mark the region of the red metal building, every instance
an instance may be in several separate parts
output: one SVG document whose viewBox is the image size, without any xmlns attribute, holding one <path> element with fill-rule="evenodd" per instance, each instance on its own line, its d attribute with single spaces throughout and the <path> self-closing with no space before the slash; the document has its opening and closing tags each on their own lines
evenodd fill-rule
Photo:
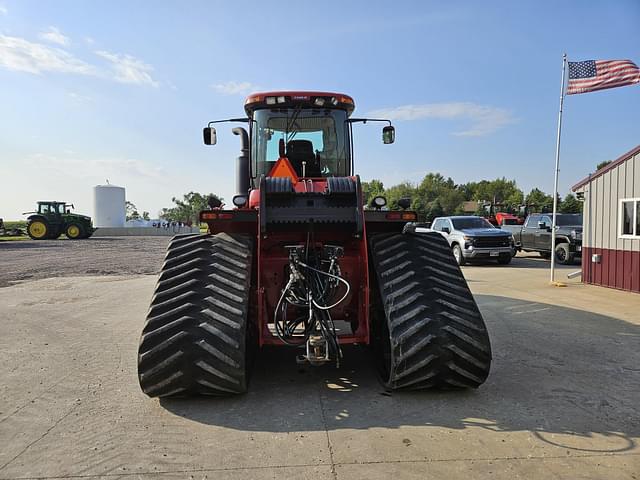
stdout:
<svg viewBox="0 0 640 480">
<path fill-rule="evenodd" d="M 584 198 L 582 276 L 583 282 L 640 293 L 640 144 L 638 146 L 584 179 L 572 187 L 573 192 Z"/>
</svg>

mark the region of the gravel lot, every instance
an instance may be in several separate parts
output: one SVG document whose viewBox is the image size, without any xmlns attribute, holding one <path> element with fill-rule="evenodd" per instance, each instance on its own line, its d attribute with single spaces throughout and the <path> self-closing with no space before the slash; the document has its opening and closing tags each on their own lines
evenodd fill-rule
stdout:
<svg viewBox="0 0 640 480">
<path fill-rule="evenodd" d="M 167 245 L 171 237 L 96 237 L 79 241 L 61 240 L 0 242 L 0 287 L 5 287 L 20 281 L 41 279 L 54 277 L 153 274 L 158 273 L 162 263 Z"/>
</svg>

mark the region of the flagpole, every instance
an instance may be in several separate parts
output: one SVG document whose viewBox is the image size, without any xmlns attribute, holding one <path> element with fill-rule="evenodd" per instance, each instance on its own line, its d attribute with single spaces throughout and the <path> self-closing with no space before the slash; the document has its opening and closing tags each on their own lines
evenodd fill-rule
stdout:
<svg viewBox="0 0 640 480">
<path fill-rule="evenodd" d="M 565 92 L 565 76 L 567 60 L 566 52 L 563 56 L 562 78 L 561 82 L 560 99 L 558 119 L 557 137 L 555 163 L 553 207 L 552 228 L 551 257 L 551 270 L 550 279 L 551 283 L 555 283 L 555 258 L 556 236 L 556 221 L 558 202 L 558 180 L 559 172 L 560 150 L 561 131 L 562 123 L 563 104 Z"/>
</svg>

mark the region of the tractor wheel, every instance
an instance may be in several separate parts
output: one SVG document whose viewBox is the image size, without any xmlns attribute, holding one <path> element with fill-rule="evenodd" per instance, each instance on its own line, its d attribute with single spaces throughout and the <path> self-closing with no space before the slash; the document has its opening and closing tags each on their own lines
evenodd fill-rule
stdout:
<svg viewBox="0 0 640 480">
<path fill-rule="evenodd" d="M 48 224 L 45 221 L 37 219 L 29 222 L 27 226 L 27 233 L 30 238 L 34 240 L 43 240 L 48 238 L 50 231 Z"/>
<path fill-rule="evenodd" d="M 416 234 L 384 234 L 373 236 L 370 241 L 370 264 L 373 270 L 372 301 L 372 341 L 383 383 L 388 389 L 411 389 L 468 387 L 476 388 L 486 380 L 490 370 L 491 352 L 489 337 L 480 312 L 446 240 L 438 233 Z"/>
<path fill-rule="evenodd" d="M 253 247 L 249 237 L 222 233 L 215 235 L 183 235 L 175 237 L 169 245 L 142 334 L 138 353 L 138 377 L 143 392 L 152 397 L 181 396 L 195 394 L 218 395 L 240 394 L 246 391 L 248 378 L 248 355 L 251 345 L 247 342 L 252 276 Z"/>
<path fill-rule="evenodd" d="M 84 232 L 83 228 L 79 225 L 75 223 L 70 223 L 72 224 L 67 225 L 65 229 L 65 234 L 69 240 L 74 240 L 84 238 Z"/>
</svg>

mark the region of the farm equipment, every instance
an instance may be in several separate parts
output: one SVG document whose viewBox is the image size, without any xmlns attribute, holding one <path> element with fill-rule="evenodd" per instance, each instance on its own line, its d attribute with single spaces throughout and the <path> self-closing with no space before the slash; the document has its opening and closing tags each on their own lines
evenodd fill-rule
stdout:
<svg viewBox="0 0 640 480">
<path fill-rule="evenodd" d="M 251 361 L 260 346 L 290 346 L 297 354 L 297 361 L 313 365 L 340 364 L 347 344 L 370 345 L 384 386 L 389 390 L 404 389 L 479 387 L 488 376 L 492 351 L 484 321 L 446 240 L 437 232 L 417 234 L 402 230 L 406 223 L 418 220 L 415 211 L 388 211 L 385 197 L 375 197 L 372 209 L 364 209 L 360 178 L 353 173 L 353 124 L 386 121 L 382 134 L 384 144 L 394 143 L 395 131 L 388 120 L 350 117 L 356 105 L 351 97 L 342 94 L 314 92 L 275 92 L 249 95 L 244 105 L 247 117 L 212 122 L 203 130 L 206 145 L 216 144 L 215 122 L 246 122 L 249 127 L 231 130 L 241 141 L 241 153 L 238 158 L 234 208 L 226 209 L 214 198 L 209 209 L 200 212 L 200 221 L 209 225 L 207 235 L 178 235 L 170 243 L 141 336 L 137 370 L 142 391 L 151 397 L 240 394 L 247 390 Z"/>
<path fill-rule="evenodd" d="M 73 240 L 89 238 L 95 231 L 90 217 L 73 213 L 70 212 L 74 206 L 65 202 L 49 201 L 38 201 L 38 206 L 36 211 L 23 213 L 30 216 L 27 219 L 27 233 L 31 239 L 38 240 L 53 239 L 57 239 L 64 233 L 68 238 Z"/>
</svg>

